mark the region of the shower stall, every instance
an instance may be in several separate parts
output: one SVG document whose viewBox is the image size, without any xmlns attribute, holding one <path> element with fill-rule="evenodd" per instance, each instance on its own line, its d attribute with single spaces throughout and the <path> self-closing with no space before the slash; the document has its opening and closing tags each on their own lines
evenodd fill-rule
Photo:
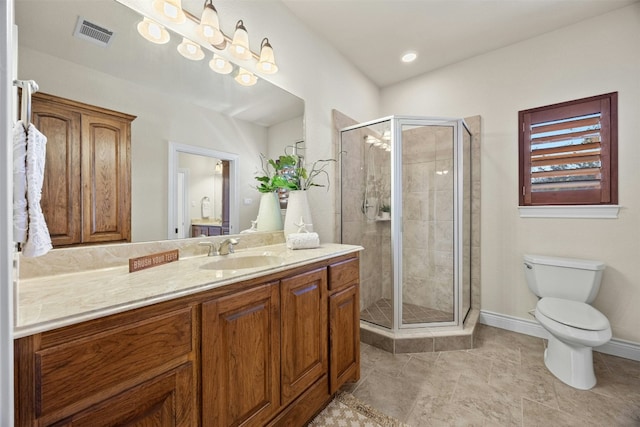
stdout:
<svg viewBox="0 0 640 427">
<path fill-rule="evenodd" d="M 381 331 L 383 336 L 393 338 L 431 336 L 435 330 L 461 331 L 472 307 L 471 271 L 472 257 L 472 135 L 464 120 L 422 117 L 393 116 L 340 129 L 340 230 L 342 243 L 362 245 L 360 299 L 362 331 Z"/>
</svg>

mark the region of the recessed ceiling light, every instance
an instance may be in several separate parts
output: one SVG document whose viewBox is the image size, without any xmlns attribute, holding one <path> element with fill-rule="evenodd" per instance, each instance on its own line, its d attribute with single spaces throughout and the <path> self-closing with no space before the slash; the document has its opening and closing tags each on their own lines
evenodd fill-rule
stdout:
<svg viewBox="0 0 640 427">
<path fill-rule="evenodd" d="M 417 57 L 417 53 L 413 52 L 406 52 L 401 58 L 401 59 L 403 62 L 408 63 L 413 62 Z"/>
</svg>

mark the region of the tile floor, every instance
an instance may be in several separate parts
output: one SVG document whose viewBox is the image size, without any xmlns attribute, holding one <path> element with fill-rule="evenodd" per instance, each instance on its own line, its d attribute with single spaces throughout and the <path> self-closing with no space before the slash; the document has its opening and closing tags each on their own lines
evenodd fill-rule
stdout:
<svg viewBox="0 0 640 427">
<path fill-rule="evenodd" d="M 438 322 L 453 321 L 453 313 L 407 303 L 403 303 L 403 323 L 407 324 L 412 323 L 423 323 Z M 383 327 L 391 328 L 393 312 L 392 300 L 383 298 L 378 300 L 361 311 L 360 315 L 361 319 Z"/>
<path fill-rule="evenodd" d="M 601 427 L 624 426 L 640 426 L 640 362 L 594 352 L 594 363 L 598 384 L 590 391 L 580 391 L 565 385 L 548 372 L 543 362 L 544 340 L 483 325 L 478 325 L 474 349 L 444 352 L 403 354 L 394 355 L 365 344 L 361 348 L 361 380 L 344 388 L 360 400 L 389 415 L 414 427 L 433 426 L 596 426 Z"/>
</svg>

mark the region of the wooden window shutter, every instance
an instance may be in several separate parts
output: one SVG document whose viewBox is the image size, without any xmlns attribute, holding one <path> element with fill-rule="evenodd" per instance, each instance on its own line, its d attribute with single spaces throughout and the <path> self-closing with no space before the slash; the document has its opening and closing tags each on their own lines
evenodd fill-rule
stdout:
<svg viewBox="0 0 640 427">
<path fill-rule="evenodd" d="M 520 205 L 617 204 L 617 93 L 613 93 L 519 112 L 520 132 Z"/>
</svg>

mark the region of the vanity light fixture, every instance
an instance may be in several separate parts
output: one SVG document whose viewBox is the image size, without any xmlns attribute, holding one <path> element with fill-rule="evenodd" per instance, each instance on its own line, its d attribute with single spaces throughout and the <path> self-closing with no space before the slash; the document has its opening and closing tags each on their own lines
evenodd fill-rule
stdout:
<svg viewBox="0 0 640 427">
<path fill-rule="evenodd" d="M 160 44 L 164 44 L 168 42 L 170 38 L 168 31 L 161 25 L 157 23 L 146 17 L 144 17 L 143 20 L 138 23 L 137 28 L 138 31 L 144 38 L 153 43 Z"/>
<path fill-rule="evenodd" d="M 214 71 L 221 74 L 230 74 L 233 69 L 232 64 L 224 58 L 218 55 L 219 54 L 214 54 L 212 58 L 209 63 L 209 67 Z"/>
<path fill-rule="evenodd" d="M 224 35 L 220 29 L 217 11 L 213 5 L 211 0 L 206 0 L 204 6 L 199 26 L 199 30 L 207 41 L 216 47 L 224 48 L 226 41 Z"/>
<path fill-rule="evenodd" d="M 178 52 L 183 56 L 188 59 L 196 61 L 204 58 L 204 53 L 199 45 L 191 41 L 184 37 L 182 42 L 177 48 Z"/>
<path fill-rule="evenodd" d="M 232 55 L 239 59 L 243 60 L 247 60 L 252 57 L 252 53 L 250 50 L 249 45 L 248 34 L 242 20 L 239 20 L 236 25 L 236 27 L 230 49 Z"/>
<path fill-rule="evenodd" d="M 181 4 L 181 0 L 153 0 L 153 6 L 156 11 L 163 15 L 165 19 L 169 20 L 171 22 L 179 24 L 185 22 L 186 17 L 182 9 Z"/>
<path fill-rule="evenodd" d="M 268 40 L 268 38 L 264 38 L 261 43 L 260 57 L 257 66 L 258 70 L 266 74 L 273 74 L 277 72 L 278 68 L 276 64 L 273 50 Z"/>
<path fill-rule="evenodd" d="M 240 67 L 238 71 L 238 73 L 235 78 L 236 82 L 244 86 L 253 86 L 257 81 L 257 77 L 252 73 L 245 69 L 241 67 Z"/>
<path fill-rule="evenodd" d="M 148 6 L 140 7 L 136 4 L 143 0 L 116 0 L 143 15 L 143 19 L 138 25 L 138 31 L 146 39 L 154 43 L 161 44 L 166 43 L 170 40 L 169 29 L 184 38 L 177 50 L 186 58 L 193 60 L 201 60 L 205 55 L 203 49 L 213 52 L 213 57 L 209 62 L 209 66 L 212 70 L 221 74 L 230 74 L 234 68 L 238 69 L 235 79 L 240 85 L 249 86 L 256 84 L 258 77 L 253 73 L 273 74 L 278 71 L 273 48 L 267 37 L 263 38 L 259 55 L 250 50 L 248 33 L 242 19 L 237 22 L 233 38 L 228 37 L 220 28 L 220 19 L 212 0 L 204 0 L 204 6 L 199 19 L 188 11 L 182 10 L 182 0 L 148 0 L 144 2 Z M 245 63 L 243 68 L 231 62 L 235 57 L 243 61 L 251 61 L 255 69 L 248 69 Z"/>
</svg>

